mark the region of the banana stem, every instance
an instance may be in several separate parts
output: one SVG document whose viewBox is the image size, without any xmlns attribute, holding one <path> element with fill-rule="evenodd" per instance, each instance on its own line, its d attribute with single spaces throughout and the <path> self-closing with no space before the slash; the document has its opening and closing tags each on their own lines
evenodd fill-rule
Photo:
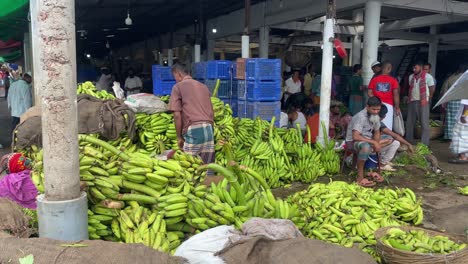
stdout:
<svg viewBox="0 0 468 264">
<path fill-rule="evenodd" d="M 256 172 L 253 170 L 249 168 L 244 166 L 240 166 L 241 170 L 243 170 L 244 171 L 257 180 L 264 189 L 265 190 L 271 189 L 270 188 L 266 182 L 261 175 Z"/>
<path fill-rule="evenodd" d="M 230 170 L 229 169 L 217 164 L 213 163 L 207 165 L 203 165 L 198 168 L 199 170 L 203 170 L 210 169 L 224 176 L 235 189 L 237 194 L 238 194 L 238 200 L 240 205 L 244 205 L 246 204 L 245 197 L 237 178 L 235 174 Z"/>
<path fill-rule="evenodd" d="M 273 129 L 276 118 L 277 117 L 273 116 L 271 121 L 270 124 L 269 136 L 272 137 L 273 135 Z"/>
<path fill-rule="evenodd" d="M 302 144 L 303 142 L 302 129 L 301 131 L 300 124 L 298 123 L 296 124 L 297 132 L 298 132 L 300 141 L 299 140 L 298 144 Z"/>
<path fill-rule="evenodd" d="M 217 94 L 219 89 L 220 83 L 220 79 L 217 79 L 214 90 L 213 91 L 213 95 L 211 96 L 216 97 L 217 97 Z"/>
<path fill-rule="evenodd" d="M 84 141 L 93 144 L 97 145 L 111 152 L 119 157 L 123 160 L 125 161 L 129 161 L 130 157 L 110 144 L 104 141 L 97 138 L 82 134 L 79 134 L 78 137 L 80 141 Z"/>
</svg>

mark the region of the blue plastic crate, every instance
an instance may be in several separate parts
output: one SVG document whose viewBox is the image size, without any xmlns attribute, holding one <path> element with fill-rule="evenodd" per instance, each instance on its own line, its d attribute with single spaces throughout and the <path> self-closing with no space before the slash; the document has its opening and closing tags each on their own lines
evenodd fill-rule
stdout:
<svg viewBox="0 0 468 264">
<path fill-rule="evenodd" d="M 237 74 L 237 63 L 235 62 L 234 61 L 231 65 L 231 69 L 233 78 L 236 78 Z"/>
<path fill-rule="evenodd" d="M 207 62 L 206 71 L 206 78 L 209 79 L 222 79 L 227 80 L 231 79 L 231 66 L 232 62 L 231 61 L 221 60 L 216 60 L 214 61 L 209 61 Z"/>
<path fill-rule="evenodd" d="M 281 103 L 282 102 L 278 101 L 276 102 L 247 102 L 247 112 L 249 116 L 247 117 L 254 119 L 257 117 L 259 117 L 264 120 L 270 121 L 274 115 L 278 121 L 279 120 L 281 112 Z"/>
<path fill-rule="evenodd" d="M 272 81 L 281 80 L 281 59 L 260 59 L 247 59 L 246 64 L 246 80 L 259 81 Z"/>
<path fill-rule="evenodd" d="M 152 65 L 152 76 L 153 80 L 172 81 L 174 81 L 175 80 L 172 73 L 171 67 L 165 66 L 156 65 Z"/>
<path fill-rule="evenodd" d="M 248 118 L 247 111 L 247 101 L 243 100 L 238 100 L 237 103 L 237 116 L 241 118 Z"/>
<path fill-rule="evenodd" d="M 232 96 L 232 84 L 231 80 L 220 80 L 220 84 L 218 90 L 217 97 L 221 99 L 225 99 L 233 97 Z M 205 84 L 209 89 L 212 95 L 217 81 L 216 79 L 207 79 L 206 81 L 205 79 Z"/>
<path fill-rule="evenodd" d="M 196 79 L 202 80 L 206 79 L 206 73 L 207 63 L 205 62 L 196 62 L 198 63 L 194 63 L 192 69 L 192 76 Z"/>
<path fill-rule="evenodd" d="M 237 98 L 240 100 L 246 100 L 247 96 L 246 91 L 246 81 L 244 80 L 237 80 Z"/>
<path fill-rule="evenodd" d="M 247 81 L 247 100 L 252 101 L 279 101 L 281 98 L 281 80 L 275 81 L 266 81 L 262 82 L 258 81 Z"/>
<path fill-rule="evenodd" d="M 153 94 L 156 95 L 170 95 L 173 87 L 176 83 L 175 81 L 167 81 L 157 80 L 153 79 Z"/>
</svg>

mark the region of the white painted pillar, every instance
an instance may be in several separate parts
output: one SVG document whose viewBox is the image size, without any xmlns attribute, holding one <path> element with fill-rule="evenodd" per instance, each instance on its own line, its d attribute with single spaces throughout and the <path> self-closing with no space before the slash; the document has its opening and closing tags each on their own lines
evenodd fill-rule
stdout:
<svg viewBox="0 0 468 264">
<path fill-rule="evenodd" d="M 173 64 L 173 49 L 171 48 L 169 49 L 168 50 L 168 66 L 172 66 Z"/>
<path fill-rule="evenodd" d="M 363 32 L 358 32 L 354 35 L 352 43 L 352 47 L 351 66 L 355 64 L 360 64 L 361 62 L 361 34 L 359 34 Z M 357 10 L 353 11 L 353 22 L 357 23 L 362 22 L 363 22 L 363 15 L 364 13 L 362 9 Z M 362 26 L 358 26 L 357 28 L 363 28 Z"/>
<path fill-rule="evenodd" d="M 288 65 L 286 65 L 285 69 L 287 72 L 291 72 L 291 67 Z M 288 51 L 292 51 L 293 50 L 293 46 L 291 44 L 288 49 Z"/>
<path fill-rule="evenodd" d="M 207 44 L 207 60 L 209 61 L 214 60 L 214 56 L 215 40 L 213 39 L 208 39 Z"/>
<path fill-rule="evenodd" d="M 247 35 L 242 35 L 241 41 L 242 53 L 242 58 L 249 58 L 250 54 L 250 49 L 249 36 Z"/>
<path fill-rule="evenodd" d="M 161 64 L 161 67 L 164 63 L 164 50 L 160 50 L 159 52 L 158 50 L 158 62 L 160 66 Z"/>
<path fill-rule="evenodd" d="M 268 26 L 264 26 L 260 28 L 259 33 L 259 57 L 262 58 L 268 58 L 269 52 L 269 35 L 270 29 Z"/>
<path fill-rule="evenodd" d="M 438 47 L 438 40 L 439 39 L 435 38 L 438 33 L 438 28 L 436 25 L 432 25 L 431 27 L 430 25 L 430 32 L 433 37 L 433 38 L 429 43 L 428 57 L 428 61 L 432 66 L 430 74 L 435 78 L 436 70 L 437 59 Z"/>
<path fill-rule="evenodd" d="M 30 7 L 33 44 L 34 70 L 33 77 L 34 85 L 40 93 L 41 115 L 42 125 L 43 161 L 45 180 L 44 186 L 45 194 L 38 196 L 38 206 L 39 236 L 44 237 L 67 240 L 79 240 L 88 238 L 87 223 L 87 203 L 86 194 L 80 192 L 77 98 L 76 40 L 75 21 L 75 0 L 30 0 Z M 71 218 L 74 222 L 69 222 Z"/>
<path fill-rule="evenodd" d="M 195 44 L 194 49 L 194 62 L 196 63 L 201 61 L 201 48 L 200 44 Z"/>
<path fill-rule="evenodd" d="M 363 77 L 364 85 L 368 85 L 373 75 L 371 68 L 372 62 L 376 61 L 378 56 L 378 48 L 380 20 L 380 16 L 382 3 L 378 0 L 369 0 L 365 6 L 365 18 L 364 35 L 363 56 L 362 60 L 363 70 Z"/>
<path fill-rule="evenodd" d="M 324 124 L 327 129 L 329 127 L 331 94 L 333 62 L 333 44 L 331 40 L 334 36 L 334 19 L 331 17 L 325 20 L 323 35 L 322 65 L 321 81 L 320 104 L 320 124 Z M 317 140 L 320 144 L 324 144 L 324 140 L 328 135 L 328 129 L 324 132 L 320 125 L 319 136 Z"/>
</svg>

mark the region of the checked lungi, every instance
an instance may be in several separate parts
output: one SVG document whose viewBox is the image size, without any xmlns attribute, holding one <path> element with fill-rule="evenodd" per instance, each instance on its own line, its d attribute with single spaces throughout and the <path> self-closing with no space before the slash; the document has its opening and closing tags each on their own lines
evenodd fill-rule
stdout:
<svg viewBox="0 0 468 264">
<path fill-rule="evenodd" d="M 215 150 L 213 130 L 213 126 L 208 123 L 198 123 L 188 127 L 187 132 L 183 135 L 185 142 L 183 147 L 183 151 L 192 155 L 197 156 L 198 154 L 205 164 L 213 163 L 215 160 Z M 210 174 L 210 171 L 207 172 Z"/>
<path fill-rule="evenodd" d="M 450 147 L 451 152 L 455 154 L 464 154 L 468 153 L 468 125 L 457 122 L 454 127 L 453 130 L 452 137 L 452 141 Z"/>
<path fill-rule="evenodd" d="M 460 100 L 453 100 L 448 103 L 447 106 L 445 122 L 444 135 L 444 139 L 452 139 L 452 135 L 454 127 L 457 122 L 456 118 L 460 108 Z"/>
</svg>

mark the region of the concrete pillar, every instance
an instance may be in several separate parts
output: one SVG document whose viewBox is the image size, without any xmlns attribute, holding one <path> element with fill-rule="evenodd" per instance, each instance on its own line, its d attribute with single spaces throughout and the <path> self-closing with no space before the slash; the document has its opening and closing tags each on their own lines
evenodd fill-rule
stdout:
<svg viewBox="0 0 468 264">
<path fill-rule="evenodd" d="M 163 51 L 159 51 L 158 54 L 158 61 L 159 65 L 163 65 L 164 63 L 164 53 Z"/>
<path fill-rule="evenodd" d="M 200 44 L 195 44 L 194 49 L 194 62 L 196 63 L 201 61 L 201 48 Z"/>
<path fill-rule="evenodd" d="M 208 39 L 207 44 L 207 59 L 208 61 L 213 60 L 214 60 L 214 56 L 215 40 L 213 39 Z"/>
<path fill-rule="evenodd" d="M 323 38 L 322 65 L 321 81 L 320 102 L 320 123 L 325 125 L 326 129 L 329 127 L 331 94 L 333 62 L 333 43 L 329 40 L 334 37 L 334 19 L 331 17 L 325 20 Z M 317 142 L 324 144 L 325 137 L 328 137 L 328 128 L 325 132 L 323 129 L 319 129 L 319 136 Z"/>
<path fill-rule="evenodd" d="M 262 58 L 268 58 L 269 52 L 269 35 L 270 29 L 268 26 L 264 26 L 260 28 L 259 33 L 259 57 Z"/>
<path fill-rule="evenodd" d="M 171 48 L 169 49 L 168 50 L 168 66 L 172 66 L 173 64 L 173 49 Z"/>
<path fill-rule="evenodd" d="M 250 47 L 249 36 L 247 35 L 242 35 L 241 41 L 242 53 L 242 58 L 249 58 L 250 54 Z"/>
<path fill-rule="evenodd" d="M 368 85 L 373 75 L 371 68 L 372 62 L 376 61 L 378 56 L 378 48 L 380 20 L 380 16 L 382 3 L 378 0 L 369 0 L 365 6 L 365 18 L 364 35 L 363 58 L 362 57 L 363 72 L 362 76 L 363 76 L 364 85 Z"/>
<path fill-rule="evenodd" d="M 87 209 L 86 194 L 80 192 L 79 157 L 78 135 L 76 58 L 75 4 L 75 0 L 31 0 L 30 5 L 33 45 L 34 69 L 33 77 L 34 85 L 40 92 L 40 101 L 42 112 L 42 138 L 44 154 L 45 195 L 38 196 L 38 206 L 39 236 L 62 240 L 80 240 L 88 238 L 87 223 Z M 74 219 L 73 224 L 66 222 L 70 219 Z M 63 210 L 63 208 L 74 208 L 74 210 Z"/>
<path fill-rule="evenodd" d="M 361 62 L 361 32 L 359 32 L 353 36 L 352 47 L 351 65 L 358 64 L 362 63 Z M 358 23 L 363 21 L 363 15 L 364 13 L 362 9 L 358 9 L 360 10 L 354 10 L 353 13 L 353 22 Z M 362 27 L 361 25 L 357 28 Z"/>
<path fill-rule="evenodd" d="M 428 61 L 432 66 L 430 74 L 435 77 L 436 71 L 437 58 L 438 48 L 438 39 L 434 37 L 438 34 L 438 28 L 436 25 L 432 25 L 431 27 L 430 25 L 430 32 L 431 34 L 434 38 L 429 42 L 428 59 Z"/>
</svg>

